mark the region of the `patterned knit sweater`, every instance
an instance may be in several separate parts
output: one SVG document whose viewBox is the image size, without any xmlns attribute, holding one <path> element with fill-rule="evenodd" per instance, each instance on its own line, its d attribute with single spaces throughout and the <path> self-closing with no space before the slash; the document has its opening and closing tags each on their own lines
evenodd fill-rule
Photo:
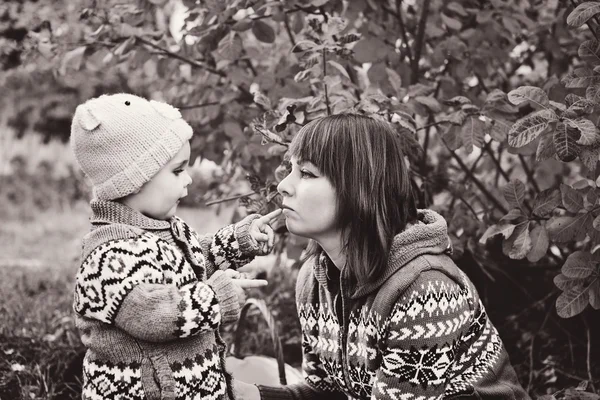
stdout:
<svg viewBox="0 0 600 400">
<path fill-rule="evenodd" d="M 376 282 L 359 285 L 350 292 L 337 269 L 324 254 L 306 263 L 299 274 L 296 297 L 302 333 L 304 383 L 282 387 L 258 386 L 263 400 L 287 399 L 294 400 L 355 398 L 359 399 L 426 400 L 453 398 L 529 399 L 519 383 L 497 331 L 488 318 L 474 286 L 446 254 L 449 248 L 446 221 L 438 214 L 429 210 L 419 210 L 420 222 L 409 227 L 394 238 L 387 270 Z"/>
<path fill-rule="evenodd" d="M 213 237 L 201 237 L 178 217 L 165 221 L 151 219 L 120 203 L 108 201 L 92 201 L 92 230 L 83 239 L 83 261 L 76 277 L 74 304 L 77 326 L 87 350 L 83 365 L 83 399 L 149 399 L 233 399 L 231 378 L 225 371 L 224 357 L 225 345 L 218 332 L 220 323 L 235 321 L 239 316 L 239 305 L 231 281 L 222 270 L 243 265 L 259 252 L 258 244 L 249 235 L 248 228 L 257 215 L 250 216 L 238 223 L 221 229 Z"/>
</svg>

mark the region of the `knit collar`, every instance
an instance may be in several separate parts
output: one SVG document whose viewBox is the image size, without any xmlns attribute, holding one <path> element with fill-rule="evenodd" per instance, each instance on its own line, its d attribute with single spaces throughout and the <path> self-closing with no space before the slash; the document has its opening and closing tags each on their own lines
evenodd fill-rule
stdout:
<svg viewBox="0 0 600 400">
<path fill-rule="evenodd" d="M 170 220 L 160 220 L 151 218 L 121 203 L 113 201 L 93 200 L 90 203 L 92 214 L 90 220 L 92 224 L 117 223 L 130 225 L 149 230 L 156 230 L 171 229 L 171 224 Z"/>
<path fill-rule="evenodd" d="M 377 280 L 358 284 L 350 294 L 350 298 L 356 299 L 372 293 L 384 284 L 390 277 L 415 258 L 425 254 L 442 254 L 450 251 L 450 242 L 447 231 L 447 223 L 441 215 L 431 210 L 423 209 L 418 211 L 419 223 L 412 225 L 394 237 L 386 270 Z M 326 288 L 331 287 L 326 276 L 332 265 L 323 251 L 314 261 L 314 275 L 318 282 Z"/>
</svg>

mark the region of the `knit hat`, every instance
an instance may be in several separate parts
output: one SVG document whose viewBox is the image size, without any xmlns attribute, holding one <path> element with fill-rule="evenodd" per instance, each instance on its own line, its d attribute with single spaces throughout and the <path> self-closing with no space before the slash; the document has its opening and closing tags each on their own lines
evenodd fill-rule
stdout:
<svg viewBox="0 0 600 400">
<path fill-rule="evenodd" d="M 177 154 L 180 149 L 192 136 L 192 128 L 183 118 L 179 110 L 165 103 L 146 99 L 130 94 L 121 94 L 105 95 L 91 99 L 76 108 L 71 127 L 71 144 L 77 161 L 86 175 L 92 181 L 94 198 L 101 200 L 112 200 L 126 196 L 137 191 Z"/>
</svg>

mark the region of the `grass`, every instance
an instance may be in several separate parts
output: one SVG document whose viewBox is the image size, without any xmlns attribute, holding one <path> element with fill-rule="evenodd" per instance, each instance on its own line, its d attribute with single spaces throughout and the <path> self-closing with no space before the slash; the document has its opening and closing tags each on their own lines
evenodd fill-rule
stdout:
<svg viewBox="0 0 600 400">
<path fill-rule="evenodd" d="M 82 203 L 59 210 L 29 210 L 26 218 L 16 217 L 3 220 L 0 226 L 0 335 L 0 400 L 31 399 L 65 399 L 76 398 L 77 394 L 67 381 L 77 374 L 77 356 L 83 349 L 74 325 L 71 308 L 74 277 L 78 267 L 81 237 L 89 228 L 87 204 Z M 217 216 L 212 209 L 204 210 L 184 209 L 178 214 L 200 232 L 213 232 L 231 218 L 233 209 L 226 208 Z M 15 216 L 24 214 L 14 212 Z"/>
</svg>

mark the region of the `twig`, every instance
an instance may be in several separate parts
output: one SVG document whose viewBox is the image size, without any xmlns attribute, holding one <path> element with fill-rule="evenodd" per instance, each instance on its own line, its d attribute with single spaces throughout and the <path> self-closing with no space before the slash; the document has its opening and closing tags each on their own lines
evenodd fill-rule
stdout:
<svg viewBox="0 0 600 400">
<path fill-rule="evenodd" d="M 430 0 L 424 0 L 421 15 L 419 22 L 418 29 L 415 46 L 415 53 L 411 66 L 411 83 L 417 83 L 418 81 L 419 63 L 421 55 L 423 43 L 424 43 L 425 29 L 426 22 L 429 12 Z"/>
<path fill-rule="evenodd" d="M 331 115 L 331 109 L 328 94 L 328 88 L 324 78 L 324 92 L 327 111 L 327 115 Z M 323 78 L 327 77 L 326 60 L 326 51 L 324 48 L 322 51 L 323 59 L 322 57 L 323 67 Z"/>
<path fill-rule="evenodd" d="M 190 59 L 170 51 L 147 40 L 139 36 L 135 36 L 137 40 L 149 46 L 161 51 L 165 54 L 171 57 L 179 60 L 195 67 L 202 69 L 222 77 L 226 77 L 226 75 L 223 71 L 219 71 L 213 68 L 206 65 Z"/>
<path fill-rule="evenodd" d="M 441 140 L 444 144 L 452 156 L 456 161 L 469 178 L 479 189 L 494 206 L 500 211 L 506 214 L 508 211 L 489 191 L 482 183 L 469 169 L 455 152 L 455 151 L 450 149 L 444 140 Z"/>
<path fill-rule="evenodd" d="M 398 20 L 399 25 L 402 37 L 402 39 L 407 50 L 407 55 L 409 59 L 409 64 L 412 65 L 413 59 L 412 50 L 409 43 L 407 34 L 401 11 L 401 0 L 396 0 L 396 11 L 397 15 L 396 16 Z"/>
<path fill-rule="evenodd" d="M 523 155 L 519 154 L 518 156 L 522 164 L 523 168 L 528 180 L 529 183 L 530 181 L 533 187 L 536 192 L 536 193 L 540 193 L 540 189 L 537 183 L 534 178 L 532 170 L 529 167 Z"/>
<path fill-rule="evenodd" d="M 293 47 L 295 47 L 296 43 L 291 29 L 287 15 L 288 14 L 284 14 L 284 24 L 285 28 Z"/>
<path fill-rule="evenodd" d="M 424 130 L 435 126 L 447 123 L 450 123 L 447 121 L 441 120 L 443 121 L 438 121 L 431 123 L 429 123 L 423 126 L 416 129 L 416 131 Z"/>
<path fill-rule="evenodd" d="M 591 385 L 591 387 L 594 393 L 596 393 L 596 389 L 594 384 L 594 380 L 592 375 L 591 364 L 591 332 L 587 319 L 584 314 L 582 314 L 582 318 L 584 322 L 586 330 L 587 342 L 587 359 L 586 357 L 587 365 L 587 369 L 588 379 Z"/>
<path fill-rule="evenodd" d="M 538 333 L 542 331 L 550 316 L 553 310 L 550 306 L 540 327 L 537 332 L 533 334 L 531 341 L 529 356 L 529 376 L 527 388 L 527 392 L 530 392 L 530 388 L 533 380 L 533 355 L 534 345 L 535 339 Z"/>
<path fill-rule="evenodd" d="M 190 109 L 201 108 L 214 105 L 218 105 L 221 103 L 218 101 L 213 101 L 215 102 L 210 102 L 193 105 L 188 105 L 174 106 L 177 108 L 181 110 L 186 110 Z"/>
<path fill-rule="evenodd" d="M 240 194 L 225 198 L 221 199 L 219 199 L 205 203 L 205 206 L 210 206 L 212 205 L 226 202 L 239 199 L 245 197 L 247 197 L 256 193 L 254 192 L 255 191 L 244 194 Z"/>
</svg>

